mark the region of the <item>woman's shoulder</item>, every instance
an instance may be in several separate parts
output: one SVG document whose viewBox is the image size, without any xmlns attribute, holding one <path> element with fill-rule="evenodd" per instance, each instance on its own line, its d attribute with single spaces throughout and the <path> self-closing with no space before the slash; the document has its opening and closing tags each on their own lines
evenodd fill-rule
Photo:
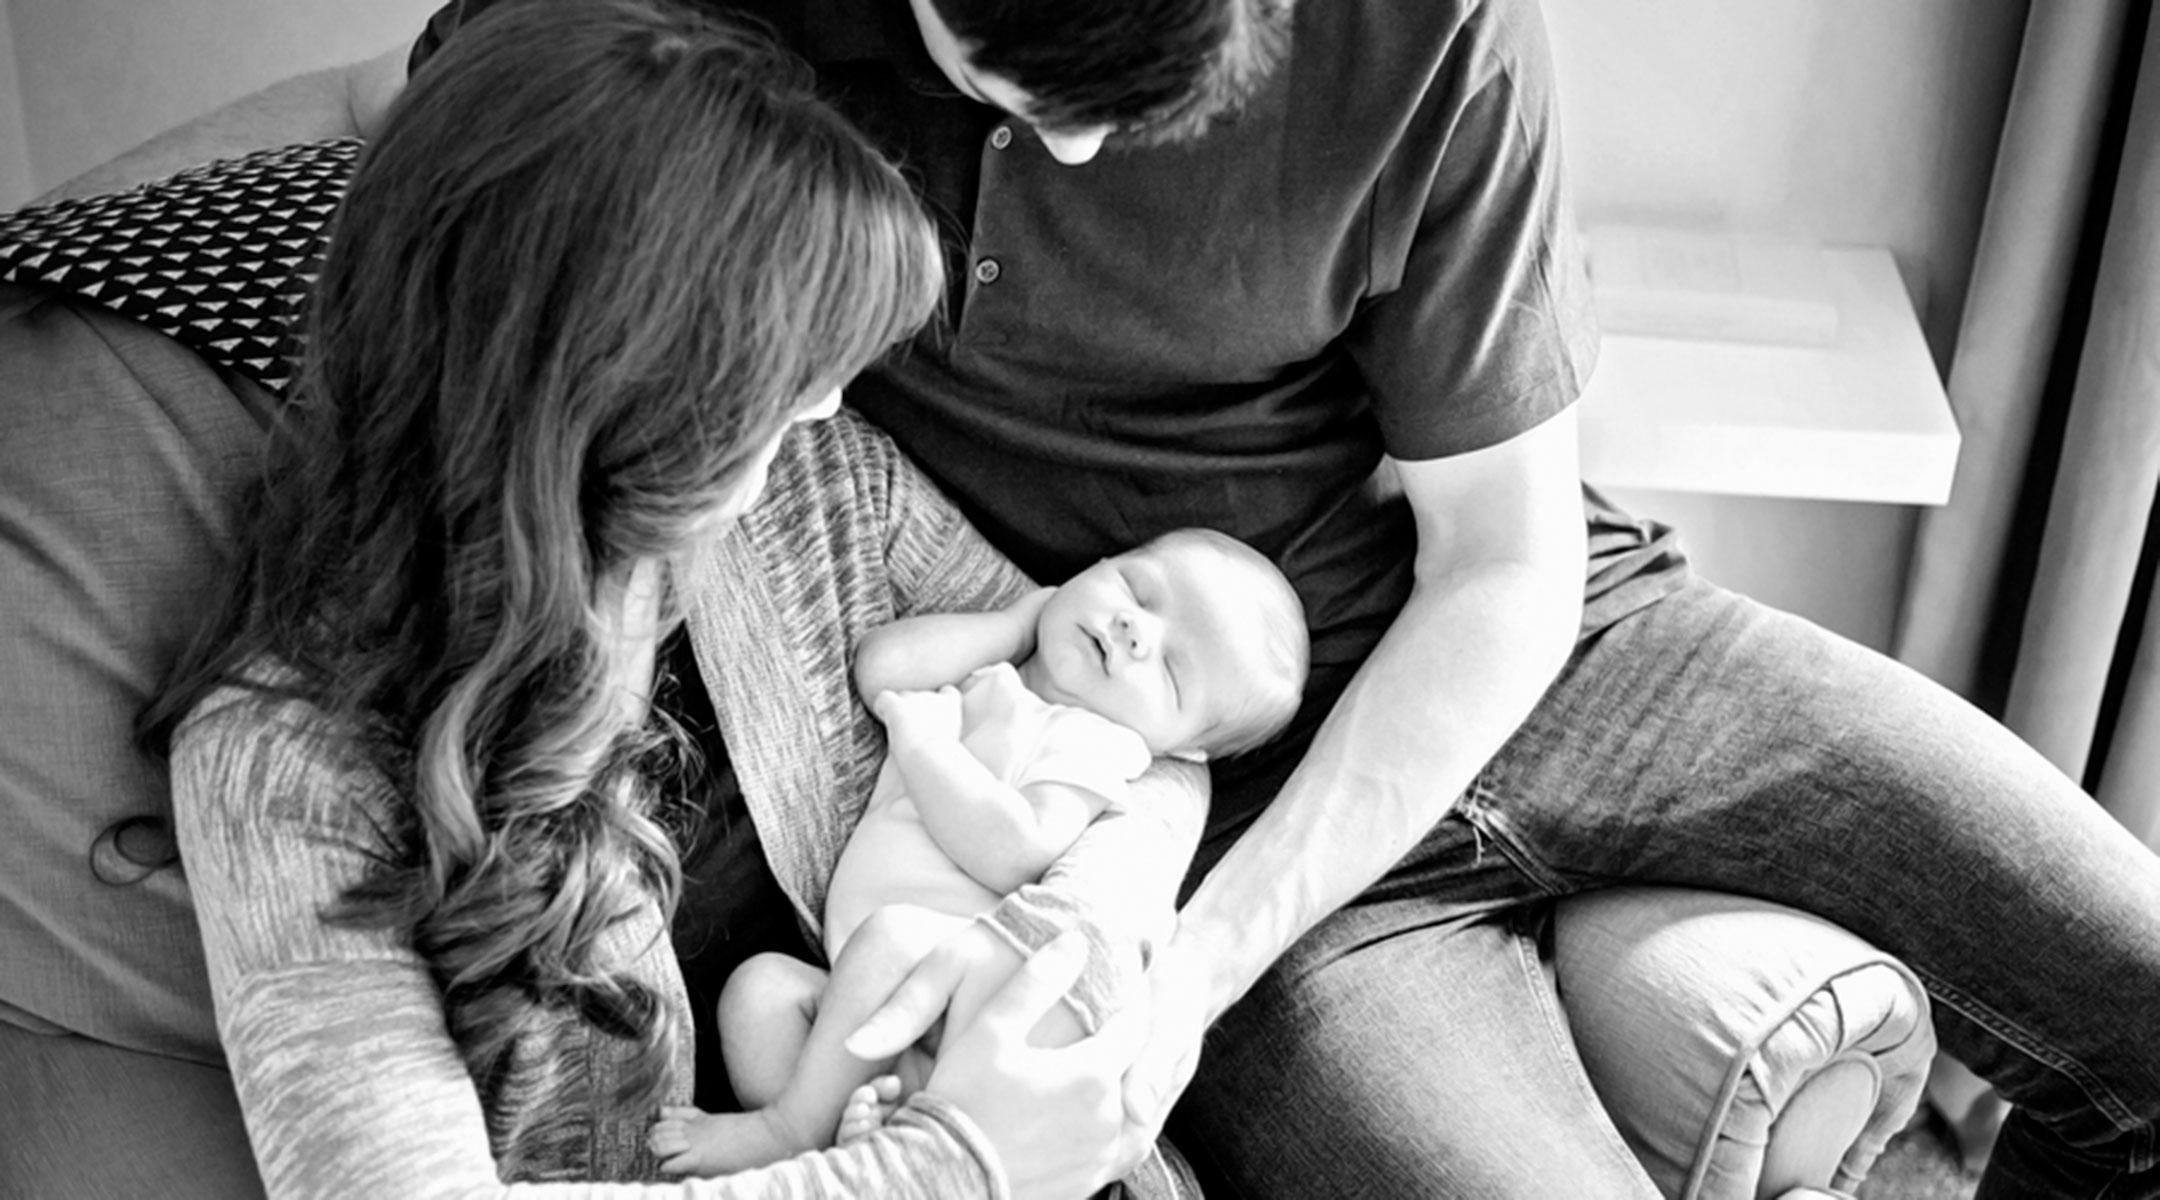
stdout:
<svg viewBox="0 0 2160 1200">
<path fill-rule="evenodd" d="M 846 409 L 825 420 L 798 423 L 788 430 L 769 470 L 766 485 L 751 513 L 770 516 L 784 525 L 793 523 L 805 510 L 826 512 L 828 520 L 862 519 L 885 509 L 894 486 L 909 486 L 910 466 L 884 433 Z"/>
<path fill-rule="evenodd" d="M 331 819 L 341 826 L 359 820 L 373 827 L 382 814 L 388 783 L 366 751 L 358 731 L 305 695 L 300 673 L 281 663 L 265 660 L 250 665 L 235 679 L 206 694 L 179 724 L 173 738 L 171 756 L 175 805 L 196 804 L 212 808 L 246 806 L 253 816 L 318 823 Z"/>
<path fill-rule="evenodd" d="M 300 758 L 327 758 L 351 739 L 325 709 L 307 695 L 300 672 L 275 660 L 259 660 L 246 666 L 236 677 L 203 694 L 176 726 L 172 741 L 174 761 L 200 756 L 205 750 L 229 752 L 244 750 Z"/>
</svg>

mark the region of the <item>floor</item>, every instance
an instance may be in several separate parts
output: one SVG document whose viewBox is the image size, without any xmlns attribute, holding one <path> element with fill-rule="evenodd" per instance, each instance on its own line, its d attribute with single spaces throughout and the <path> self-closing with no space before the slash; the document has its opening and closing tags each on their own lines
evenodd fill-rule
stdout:
<svg viewBox="0 0 2160 1200">
<path fill-rule="evenodd" d="M 1977 1187 L 1980 1164 L 1966 1167 L 1945 1124 L 1924 1104 L 1913 1123 L 1892 1141 L 1857 1194 L 1861 1200 L 1970 1200 Z"/>
</svg>

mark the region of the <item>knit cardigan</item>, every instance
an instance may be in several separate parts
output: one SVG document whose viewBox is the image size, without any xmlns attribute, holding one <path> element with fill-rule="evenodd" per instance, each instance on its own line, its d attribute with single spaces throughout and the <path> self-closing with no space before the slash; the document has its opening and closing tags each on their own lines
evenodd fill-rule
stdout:
<svg viewBox="0 0 2160 1200">
<path fill-rule="evenodd" d="M 624 1065 L 621 1044 L 563 1012 L 534 1008 L 505 1069 L 476 1082 L 457 1053 L 425 964 L 399 934 L 330 924 L 320 917 L 367 868 L 396 804 L 387 779 L 310 731 L 313 714 L 295 702 L 230 688 L 200 705 L 176 737 L 173 770 L 175 824 L 205 943 L 219 1026 L 267 1189 L 272 1197 L 404 1196 L 1000 1197 L 1003 1171 L 967 1117 L 932 1096 L 917 1095 L 873 1138 L 723 1179 L 657 1182 L 644 1136 L 654 1113 L 617 1111 L 607 1099 Z M 832 867 L 870 789 L 882 750 L 881 733 L 850 687 L 846 652 L 863 630 L 905 612 L 971 609 L 1010 602 L 1029 586 L 879 434 L 846 415 L 790 434 L 773 468 L 763 501 L 693 558 L 680 587 L 693 644 L 763 846 L 806 931 L 814 932 Z M 1069 925 L 1087 929 L 1094 954 L 1076 1004 L 1098 1018 L 1132 982 L 1176 883 L 1176 847 L 1149 821 L 1108 821 L 1091 830 L 1060 872 L 1010 898 L 990 920 L 1016 946 L 1035 946 Z M 670 1102 L 687 1104 L 692 1072 L 688 1007 L 657 904 L 611 930 L 600 957 L 651 985 L 679 1035 Z M 1164 855 L 1162 890 L 1132 888 L 1132 867 Z"/>
</svg>

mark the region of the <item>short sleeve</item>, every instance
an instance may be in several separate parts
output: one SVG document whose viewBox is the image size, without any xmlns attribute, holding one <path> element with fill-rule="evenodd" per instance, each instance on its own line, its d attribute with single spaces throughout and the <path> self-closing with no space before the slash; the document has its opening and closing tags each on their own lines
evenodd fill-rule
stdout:
<svg viewBox="0 0 2160 1200">
<path fill-rule="evenodd" d="M 1051 710 L 1042 752 L 1022 774 L 1020 786 L 1040 782 L 1062 783 L 1089 789 L 1120 804 L 1126 794 L 1126 786 L 1146 770 L 1152 760 L 1146 745 L 1137 732 L 1084 710 L 1059 706 Z"/>
<path fill-rule="evenodd" d="M 1496 0 L 1469 10 L 1457 35 L 1446 40 L 1424 96 L 1376 192 L 1372 270 L 1377 296 L 1352 324 L 1345 345 L 1367 380 L 1388 453 L 1414 461 L 1494 446 L 1543 422 L 1576 400 L 1595 360 L 1596 329 L 1575 229 L 1563 185 L 1557 103 L 1548 44 L 1535 6 L 1522 0 Z"/>
</svg>

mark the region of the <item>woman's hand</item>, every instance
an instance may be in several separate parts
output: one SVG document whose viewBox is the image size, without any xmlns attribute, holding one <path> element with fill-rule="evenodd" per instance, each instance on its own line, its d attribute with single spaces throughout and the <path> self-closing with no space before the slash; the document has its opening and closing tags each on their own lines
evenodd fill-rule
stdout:
<svg viewBox="0 0 2160 1200">
<path fill-rule="evenodd" d="M 925 1091 L 943 1097 L 969 1116 L 995 1149 L 1016 1200 L 1075 1200 L 1126 1174 L 1152 1144 L 1152 1132 L 1134 1133 L 1125 1117 L 1122 1078 L 1140 1046 L 1146 1023 L 1135 1014 L 1120 1013 L 1094 1035 L 1061 1049 L 1031 1046 L 1028 1035 L 1080 976 L 1086 962 L 1086 939 L 1068 932 L 1014 968 L 1019 955 L 992 931 L 973 923 L 925 958 L 885 1005 L 847 1040 L 849 1051 L 868 1058 L 911 1043 L 970 982 L 1010 974 L 962 1027 L 948 1026 Z"/>
</svg>

